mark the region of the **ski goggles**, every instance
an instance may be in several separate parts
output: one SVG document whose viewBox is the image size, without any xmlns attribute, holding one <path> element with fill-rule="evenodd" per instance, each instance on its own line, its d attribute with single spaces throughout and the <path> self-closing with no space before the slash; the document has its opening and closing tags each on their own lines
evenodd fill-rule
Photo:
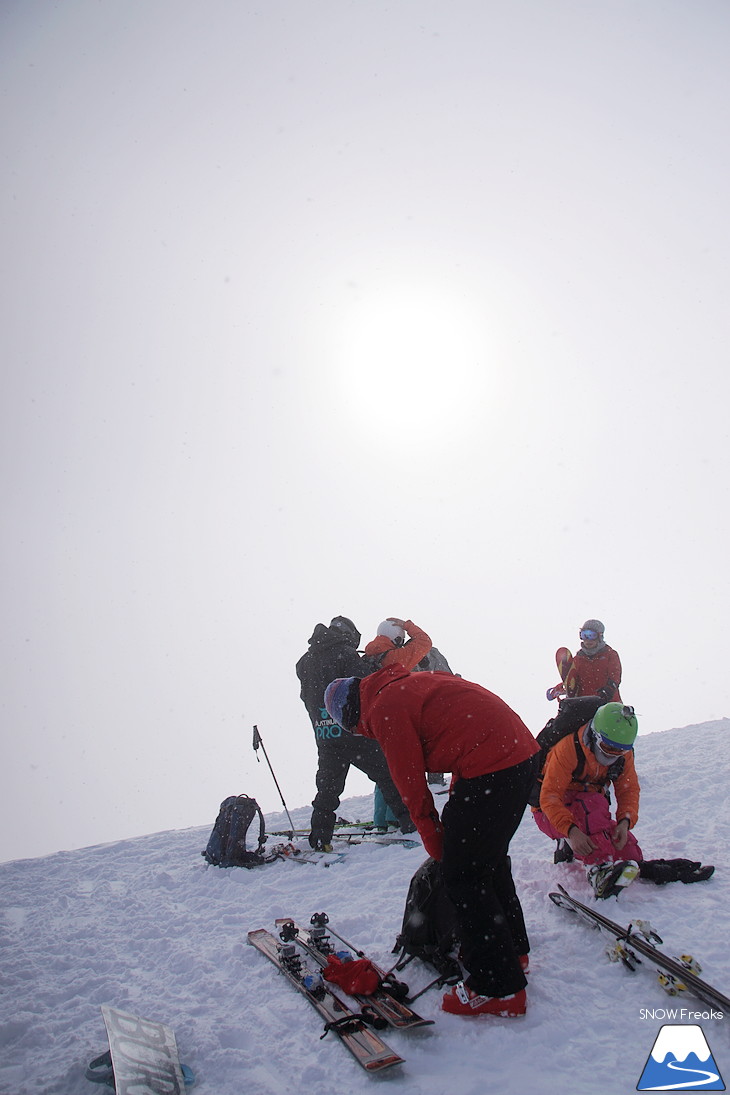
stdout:
<svg viewBox="0 0 730 1095">
<path fill-rule="evenodd" d="M 586 640 L 591 641 L 596 640 L 600 638 L 600 633 L 592 629 L 584 629 L 579 632 L 579 636 L 581 640 Z"/>
<path fill-rule="evenodd" d="M 608 756 L 618 757 L 624 755 L 632 750 L 633 746 L 629 745 L 621 745 L 607 740 L 599 734 L 598 739 L 600 748 L 603 753 Z"/>
</svg>

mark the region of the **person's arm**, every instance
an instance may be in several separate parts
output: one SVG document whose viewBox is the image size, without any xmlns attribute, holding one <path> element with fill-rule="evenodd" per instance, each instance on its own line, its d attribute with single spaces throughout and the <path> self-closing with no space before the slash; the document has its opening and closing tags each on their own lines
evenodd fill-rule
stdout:
<svg viewBox="0 0 730 1095">
<path fill-rule="evenodd" d="M 606 684 L 597 690 L 597 693 L 602 699 L 606 703 L 615 701 L 618 693 L 622 674 L 622 669 L 619 657 L 616 651 L 611 650 L 607 662 L 607 679 Z"/>
<path fill-rule="evenodd" d="M 404 712 L 376 712 L 368 720 L 368 730 L 380 745 L 386 758 L 392 778 L 428 852 L 434 858 L 440 860 L 442 855 L 442 826 L 426 778 L 426 762 L 421 741 L 411 718 Z"/>
<path fill-rule="evenodd" d="M 618 824 L 625 820 L 627 831 L 635 826 L 638 820 L 639 812 L 640 786 L 636 772 L 633 753 L 627 753 L 623 773 L 614 783 L 614 788 L 616 796 L 616 819 Z"/>
<path fill-rule="evenodd" d="M 396 647 L 385 656 L 383 664 L 391 664 L 400 663 L 407 671 L 412 671 L 415 667 L 429 652 L 433 644 L 428 634 L 410 620 L 403 620 L 391 617 L 391 621 L 405 630 L 410 639 L 401 647 Z"/>
<path fill-rule="evenodd" d="M 592 842 L 588 850 L 580 850 L 590 838 L 576 826 L 573 816 L 565 804 L 565 798 L 570 785 L 575 764 L 575 752 L 572 735 L 568 735 L 555 745 L 549 752 L 545 766 L 540 797 L 540 808 L 555 829 L 568 838 L 576 854 L 584 855 L 594 848 Z"/>
</svg>

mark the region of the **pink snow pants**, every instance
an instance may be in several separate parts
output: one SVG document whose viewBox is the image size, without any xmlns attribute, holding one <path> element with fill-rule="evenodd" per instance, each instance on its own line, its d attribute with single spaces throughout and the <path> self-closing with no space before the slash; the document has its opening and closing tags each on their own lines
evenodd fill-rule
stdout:
<svg viewBox="0 0 730 1095">
<path fill-rule="evenodd" d="M 638 862 L 643 861 L 643 854 L 631 830 L 628 834 L 626 844 L 618 851 L 612 842 L 611 836 L 617 825 L 611 816 L 609 802 L 605 795 L 599 792 L 578 792 L 566 799 L 566 805 L 579 829 L 590 836 L 596 846 L 595 850 L 588 856 L 576 858 L 588 865 L 632 859 Z M 554 828 L 541 810 L 535 810 L 533 816 L 538 828 L 548 836 L 556 840 L 561 839 L 563 835 Z"/>
</svg>

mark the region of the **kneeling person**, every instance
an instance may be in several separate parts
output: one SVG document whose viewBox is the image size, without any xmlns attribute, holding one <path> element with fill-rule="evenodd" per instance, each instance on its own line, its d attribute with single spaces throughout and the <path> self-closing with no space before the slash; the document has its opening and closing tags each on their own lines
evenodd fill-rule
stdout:
<svg viewBox="0 0 730 1095">
<path fill-rule="evenodd" d="M 635 768 L 633 748 L 639 726 L 633 708 L 616 701 L 599 707 L 594 716 L 576 734 L 564 737 L 549 752 L 545 766 L 538 810 L 533 814 L 540 830 L 555 839 L 566 838 L 574 856 L 588 866 L 588 876 L 597 897 L 609 897 L 638 876 L 643 854 L 632 831 L 638 819 L 640 787 Z M 610 783 L 614 788 L 616 799 L 616 817 L 612 819 L 609 792 Z"/>
</svg>

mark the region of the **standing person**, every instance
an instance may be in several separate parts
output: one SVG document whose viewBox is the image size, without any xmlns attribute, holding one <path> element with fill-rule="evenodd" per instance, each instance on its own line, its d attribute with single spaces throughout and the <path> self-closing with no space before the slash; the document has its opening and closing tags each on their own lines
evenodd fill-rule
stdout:
<svg viewBox="0 0 730 1095">
<path fill-rule="evenodd" d="M 500 698 L 479 685 L 445 673 L 409 673 L 397 664 L 385 667 L 362 680 L 352 677 L 333 681 L 325 692 L 325 705 L 331 717 L 346 729 L 381 743 L 393 777 L 430 856 L 441 861 L 445 889 L 456 907 L 463 960 L 469 976 L 443 996 L 442 1009 L 456 1014 L 517 1016 L 526 1013 L 525 974 L 529 944 L 523 914 L 512 879 L 509 845 L 523 814 L 538 767 L 538 743 L 516 713 Z M 440 819 L 425 777 L 429 770 L 451 771 L 453 778 L 450 797 Z"/>
<path fill-rule="evenodd" d="M 409 671 L 421 671 L 430 668 L 429 660 L 434 651 L 430 637 L 412 621 L 391 617 L 382 621 L 378 627 L 376 637 L 367 644 L 364 653 L 369 662 L 371 673 L 387 665 L 399 664 Z M 386 828 L 388 824 L 396 822 L 385 803 L 381 789 L 376 785 L 374 794 L 373 821 L 376 828 Z M 429 782 L 443 785 L 444 781 L 443 773 L 429 774 Z"/>
<path fill-rule="evenodd" d="M 312 722 L 318 751 L 317 792 L 312 804 L 310 846 L 318 850 L 328 849 L 331 843 L 338 808 L 350 766 L 354 765 L 380 786 L 383 796 L 403 832 L 413 832 L 415 827 L 389 773 L 387 762 L 377 742 L 358 740 L 343 732 L 337 721 L 330 718 L 324 706 L 324 693 L 329 682 L 343 673 L 362 678 L 369 670 L 357 650 L 361 636 L 351 619 L 337 615 L 328 626 L 318 623 L 309 641 L 309 650 L 297 661 L 296 672 L 301 684 L 300 695 Z"/>
<path fill-rule="evenodd" d="M 381 622 L 378 627 L 376 637 L 367 644 L 364 651 L 366 658 L 373 659 L 369 664 L 378 669 L 386 665 L 399 664 L 409 671 L 414 669 L 431 650 L 432 646 L 430 637 L 412 621 L 391 617 Z"/>
<path fill-rule="evenodd" d="M 622 668 L 618 653 L 604 642 L 604 625 L 599 619 L 588 619 L 580 629 L 581 647 L 574 657 L 565 679 L 565 692 L 570 697 L 592 695 L 597 695 L 604 703 L 621 702 L 619 687 L 621 682 Z"/>
</svg>

